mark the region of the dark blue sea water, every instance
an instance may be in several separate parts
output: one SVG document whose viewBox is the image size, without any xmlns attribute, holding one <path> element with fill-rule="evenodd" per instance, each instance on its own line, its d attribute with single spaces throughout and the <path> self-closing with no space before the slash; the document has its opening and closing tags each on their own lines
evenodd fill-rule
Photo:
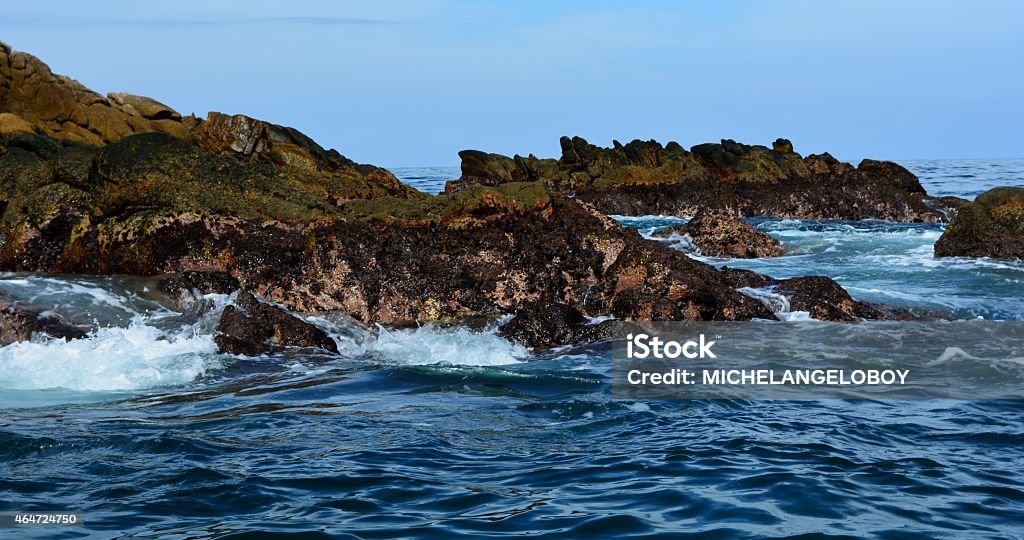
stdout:
<svg viewBox="0 0 1024 540">
<path fill-rule="evenodd" d="M 1024 400 L 871 399 L 798 401 L 735 399 L 686 400 L 616 399 L 612 391 L 609 346 L 602 344 L 538 354 L 500 339 L 491 332 L 457 328 L 364 332 L 340 319 L 316 319 L 338 341 L 342 356 L 285 355 L 252 359 L 216 355 L 211 332 L 218 312 L 187 320 L 146 298 L 145 284 L 129 279 L 3 274 L 0 288 L 103 327 L 86 341 L 22 343 L 0 348 L 0 511 L 61 510 L 84 512 L 85 528 L 0 530 L 0 537 L 263 538 L 519 537 L 836 538 L 1024 538 Z M 855 346 L 877 349 L 880 362 L 923 361 L 956 377 L 989 378 L 996 384 L 1024 386 L 1024 337 L 1011 325 L 995 336 L 956 337 L 989 321 L 1024 319 L 1024 264 L 972 259 L 935 259 L 929 254 L 942 226 L 760 219 L 754 223 L 788 244 L 790 255 L 772 260 L 703 260 L 720 266 L 745 267 L 778 276 L 830 274 L 860 299 L 947 310 L 965 321 L 930 325 L 865 323 L 855 325 L 812 322 L 782 303 L 772 304 L 787 322 L 762 324 L 752 336 L 766 360 L 810 350 L 809 361 L 832 358 Z M 932 193 L 973 196 L 990 186 L 1024 184 L 1024 161 L 908 161 Z M 402 180 L 436 192 L 457 168 L 397 169 Z M 618 219 L 646 233 L 682 219 L 650 216 Z M 684 250 L 686 242 L 676 237 L 665 242 Z M 230 298 L 210 296 L 221 307 Z"/>
</svg>

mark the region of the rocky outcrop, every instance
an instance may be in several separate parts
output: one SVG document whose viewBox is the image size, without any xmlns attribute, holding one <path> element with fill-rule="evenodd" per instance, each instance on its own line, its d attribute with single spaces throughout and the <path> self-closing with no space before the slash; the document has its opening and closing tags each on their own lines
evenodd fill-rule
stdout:
<svg viewBox="0 0 1024 540">
<path fill-rule="evenodd" d="M 985 192 L 978 196 L 975 201 L 963 204 L 954 220 L 950 223 L 934 246 L 935 257 L 959 256 L 970 257 L 988 257 L 1011 260 L 1024 258 L 1024 187 L 1000 187 Z"/>
<path fill-rule="evenodd" d="M 752 225 L 727 213 L 719 211 L 701 211 L 688 222 L 682 225 L 665 229 L 655 232 L 653 236 L 668 237 L 674 234 L 682 236 L 688 235 L 699 249 L 702 255 L 723 258 L 757 258 L 782 256 L 785 252 L 785 248 L 780 242 L 768 234 L 758 230 Z"/>
<path fill-rule="evenodd" d="M 136 133 L 161 132 L 183 139 L 189 138 L 188 128 L 181 115 L 169 107 L 149 98 L 122 94 L 111 94 L 105 97 L 87 88 L 75 80 L 53 73 L 46 64 L 30 54 L 14 51 L 8 45 L 0 43 L 0 111 L 16 116 L 54 138 L 97 145 L 114 141 Z"/>
<path fill-rule="evenodd" d="M 71 324 L 46 307 L 16 300 L 6 292 L 0 291 L 0 346 L 5 346 L 17 342 L 30 340 L 35 335 L 41 335 L 53 338 L 69 340 L 86 337 L 88 329 Z"/>
<path fill-rule="evenodd" d="M 645 215 L 650 214 L 693 215 L 704 209 L 723 210 L 742 216 L 774 216 L 805 219 L 882 219 L 907 222 L 945 220 L 956 201 L 930 198 L 913 174 L 895 163 L 865 160 L 856 167 L 840 162 L 827 153 L 803 157 L 793 151 L 791 142 L 779 138 L 771 148 L 725 140 L 717 144 L 701 144 L 687 150 L 673 141 L 664 146 L 656 142 L 635 140 L 625 145 L 615 141 L 612 148 L 599 148 L 578 137 L 561 139 L 562 156 L 558 159 L 539 159 L 532 155 L 509 157 L 475 151 L 462 151 L 462 177 L 447 184 L 446 191 L 456 191 L 471 185 L 496 185 L 506 182 L 541 180 L 558 191 L 591 203 L 607 214 Z"/>
<path fill-rule="evenodd" d="M 19 114 L 33 125 L 33 133 L 18 131 L 0 137 L 0 270 L 180 276 L 164 283 L 166 296 L 224 291 L 237 286 L 299 313 L 344 312 L 358 323 L 400 325 L 516 316 L 507 333 L 530 344 L 549 345 L 580 340 L 594 329 L 580 327 L 580 317 L 614 317 L 620 321 L 772 319 L 774 314 L 764 304 L 739 292 L 724 273 L 626 229 L 564 185 L 549 180 L 548 166 L 560 171 L 562 164 L 531 158 L 501 165 L 509 173 L 491 186 L 469 185 L 439 196 L 426 195 L 399 183 L 387 170 L 350 161 L 334 151 L 324 149 L 298 131 L 246 117 L 211 114 L 207 120 L 180 121 L 189 130 L 186 138 L 153 131 L 83 142 L 56 130 L 21 98 Z M 277 346 L 330 346 L 271 306 L 242 297 L 237 305 L 224 311 L 221 342 L 223 349 L 253 355 Z M 157 122 L 175 122 L 175 115 L 156 102 L 119 97 L 115 102 Z M 620 165 L 600 165 L 609 157 L 575 142 L 566 155 L 579 155 L 573 163 L 593 165 L 598 179 L 604 169 L 626 175 Z M 635 161 L 664 159 L 629 144 L 622 154 Z"/>
<path fill-rule="evenodd" d="M 286 347 L 309 348 L 317 348 L 329 352 L 338 353 L 337 344 L 328 334 L 319 328 L 296 317 L 283 308 L 261 301 L 247 291 L 239 291 L 233 304 L 225 307 L 218 324 L 215 340 L 219 352 L 231 354 L 254 356 L 276 352 Z"/>
</svg>

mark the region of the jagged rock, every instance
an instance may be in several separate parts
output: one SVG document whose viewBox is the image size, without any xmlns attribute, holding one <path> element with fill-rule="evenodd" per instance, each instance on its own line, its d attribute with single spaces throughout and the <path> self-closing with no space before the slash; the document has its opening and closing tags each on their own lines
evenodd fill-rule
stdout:
<svg viewBox="0 0 1024 540">
<path fill-rule="evenodd" d="M 1024 258 L 1024 187 L 1001 187 L 989 190 L 978 196 L 975 201 L 963 204 L 955 217 L 935 244 L 934 251 L 936 257 L 962 256 L 967 257 L 988 257 L 1011 260 Z"/>
<path fill-rule="evenodd" d="M 280 307 L 263 302 L 245 290 L 239 292 L 234 304 L 225 307 L 217 327 L 217 335 L 215 339 L 219 352 L 252 356 L 274 352 L 286 347 L 307 347 L 318 348 L 334 353 L 338 352 L 337 345 L 327 333 L 313 325 L 301 320 Z"/>
<path fill-rule="evenodd" d="M 554 189 L 586 201 L 608 214 L 642 215 L 647 214 L 693 215 L 704 209 L 723 210 L 743 216 L 774 216 L 805 219 L 883 219 L 897 221 L 944 221 L 949 210 L 944 201 L 929 198 L 914 175 L 895 163 L 865 160 L 856 168 L 825 154 L 800 157 L 787 139 L 778 139 L 771 148 L 741 144 L 727 139 L 717 144 L 700 144 L 687 151 L 673 141 L 664 146 L 657 142 L 635 140 L 625 145 L 615 141 L 612 148 L 599 148 L 578 137 L 563 137 L 560 142 L 562 153 L 560 159 L 512 158 L 475 151 L 462 151 L 462 176 L 445 187 L 448 193 L 473 185 L 492 185 L 525 179 L 543 181 Z"/>
<path fill-rule="evenodd" d="M 727 213 L 719 211 L 702 211 L 690 221 L 680 226 L 672 227 L 656 232 L 654 236 L 667 237 L 673 234 L 689 235 L 704 256 L 732 258 L 757 258 L 782 256 L 785 252 L 785 248 L 780 242 L 768 234 L 758 230 L 752 225 Z"/>
<path fill-rule="evenodd" d="M 0 290 L 0 346 L 5 346 L 17 342 L 30 340 L 34 334 L 41 334 L 55 338 L 68 340 L 86 337 L 88 329 L 71 324 L 45 307 L 23 302 L 16 300 L 7 293 Z"/>
</svg>

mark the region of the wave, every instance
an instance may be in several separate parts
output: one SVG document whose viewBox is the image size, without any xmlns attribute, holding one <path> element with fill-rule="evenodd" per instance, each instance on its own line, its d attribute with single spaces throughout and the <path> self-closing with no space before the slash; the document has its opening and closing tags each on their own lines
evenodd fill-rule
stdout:
<svg viewBox="0 0 1024 540">
<path fill-rule="evenodd" d="M 48 339 L 16 343 L 0 348 L 0 389 L 24 390 L 65 389 L 80 391 L 132 391 L 156 387 L 189 383 L 212 370 L 222 367 L 222 361 L 215 355 L 216 347 L 212 335 L 197 335 L 187 328 L 174 335 L 140 321 L 126 328 L 109 327 L 98 329 L 85 338 L 76 340 Z"/>
<path fill-rule="evenodd" d="M 814 320 L 807 311 L 792 311 L 789 298 L 782 294 L 775 291 L 774 286 L 759 288 L 746 287 L 738 288 L 737 291 L 745 295 L 758 300 L 772 311 L 780 320 L 787 321 L 810 321 Z"/>
<path fill-rule="evenodd" d="M 408 365 L 433 365 L 440 364 L 470 366 L 496 366 L 520 363 L 531 355 L 528 349 L 498 336 L 493 329 L 486 331 L 476 331 L 462 327 L 438 328 L 431 324 L 411 330 L 388 330 L 379 326 L 377 337 L 366 344 L 364 350 L 369 357 L 384 363 Z"/>
</svg>

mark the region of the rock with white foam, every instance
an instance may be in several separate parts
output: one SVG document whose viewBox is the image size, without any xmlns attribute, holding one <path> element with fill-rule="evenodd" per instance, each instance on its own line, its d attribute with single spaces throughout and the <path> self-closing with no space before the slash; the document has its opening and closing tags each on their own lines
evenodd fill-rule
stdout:
<svg viewBox="0 0 1024 540">
<path fill-rule="evenodd" d="M 63 340 L 77 339 L 85 337 L 88 329 L 71 324 L 55 313 L 45 307 L 16 300 L 8 294 L 0 291 L 0 346 L 5 346 L 13 343 L 30 340 L 35 336 L 41 335 Z"/>
<path fill-rule="evenodd" d="M 260 300 L 247 291 L 240 291 L 233 305 L 226 306 L 217 327 L 218 334 L 215 338 L 219 352 L 252 356 L 256 356 L 275 352 L 287 347 L 316 348 L 334 353 L 338 352 L 337 344 L 325 331 L 296 317 L 283 308 Z"/>
</svg>

